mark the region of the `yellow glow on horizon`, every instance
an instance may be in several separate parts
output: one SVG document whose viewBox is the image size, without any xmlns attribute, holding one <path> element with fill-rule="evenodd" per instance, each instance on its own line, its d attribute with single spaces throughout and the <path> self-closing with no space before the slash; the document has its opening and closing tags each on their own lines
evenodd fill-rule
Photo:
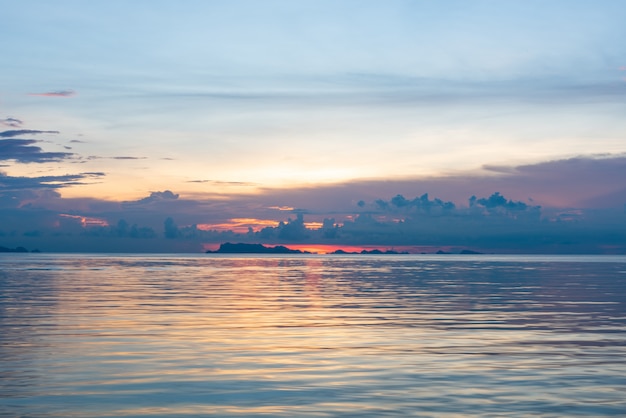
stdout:
<svg viewBox="0 0 626 418">
<path fill-rule="evenodd" d="M 285 246 L 291 249 L 303 251 L 318 254 L 328 254 L 338 250 L 342 250 L 347 252 L 351 252 L 358 253 L 364 250 L 372 250 L 377 249 L 384 251 L 392 249 L 384 246 L 350 245 L 322 244 L 286 244 Z"/>
<path fill-rule="evenodd" d="M 304 222 L 305 227 L 308 229 L 314 229 L 314 230 L 322 228 L 323 224 L 322 222 L 317 222 L 311 221 L 313 222 Z"/>
<path fill-rule="evenodd" d="M 208 231 L 214 230 L 221 231 L 226 231 L 230 230 L 239 233 L 244 233 L 248 231 L 248 227 L 254 230 L 258 230 L 267 227 L 275 227 L 280 223 L 277 221 L 264 219 L 248 218 L 231 218 L 228 222 L 215 224 L 198 224 L 197 227 L 199 230 Z"/>
<path fill-rule="evenodd" d="M 294 207 L 286 206 L 272 206 L 268 208 L 271 209 L 275 209 L 281 211 L 292 211 L 296 209 Z"/>
<path fill-rule="evenodd" d="M 102 227 L 108 227 L 109 223 L 105 220 L 100 218 L 80 216 L 81 215 L 60 214 L 59 216 L 64 218 L 75 219 L 79 221 L 83 227 L 95 227 L 93 226 Z"/>
</svg>

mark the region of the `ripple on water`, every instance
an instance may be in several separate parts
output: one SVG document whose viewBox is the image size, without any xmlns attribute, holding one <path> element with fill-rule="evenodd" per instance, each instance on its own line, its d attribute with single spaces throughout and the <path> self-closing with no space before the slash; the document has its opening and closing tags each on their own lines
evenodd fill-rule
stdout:
<svg viewBox="0 0 626 418">
<path fill-rule="evenodd" d="M 612 416 L 625 413 L 626 365 L 626 279 L 624 258 L 580 259 L 540 257 L 452 258 L 408 256 L 362 257 L 310 256 L 271 257 L 83 256 L 38 255 L 31 257 L 0 257 L 0 415 L 57 417 L 76 416 L 315 416 Z"/>
</svg>

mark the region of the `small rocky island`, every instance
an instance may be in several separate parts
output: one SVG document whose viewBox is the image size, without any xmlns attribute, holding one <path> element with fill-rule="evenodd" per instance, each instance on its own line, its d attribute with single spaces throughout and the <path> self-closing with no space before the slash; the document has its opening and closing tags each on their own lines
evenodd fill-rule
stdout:
<svg viewBox="0 0 626 418">
<path fill-rule="evenodd" d="M 234 243 L 236 244 L 227 242 L 220 245 L 219 249 L 215 251 L 206 251 L 206 253 L 231 254 L 305 254 L 309 253 L 298 250 L 291 249 L 280 245 L 272 247 L 267 247 L 261 244 Z"/>
</svg>

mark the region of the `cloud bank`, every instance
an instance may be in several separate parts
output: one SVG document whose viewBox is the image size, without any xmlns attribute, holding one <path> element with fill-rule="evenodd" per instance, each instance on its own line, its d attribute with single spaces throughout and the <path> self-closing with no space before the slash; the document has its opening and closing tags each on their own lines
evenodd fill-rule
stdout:
<svg viewBox="0 0 626 418">
<path fill-rule="evenodd" d="M 485 167 L 481 175 L 389 181 L 365 181 L 296 189 L 265 189 L 258 194 L 187 196 L 167 190 L 150 192 L 148 196 L 133 201 L 109 202 L 93 199 L 63 199 L 57 191 L 68 186 L 96 180 L 105 174 L 98 172 L 67 176 L 27 178 L 0 176 L 1 215 L 11 221 L 0 228 L 5 246 L 35 247 L 49 250 L 79 250 L 68 237 L 104 251 L 135 246 L 135 251 L 200 251 L 211 243 L 234 242 L 304 245 L 402 247 L 425 251 L 470 249 L 483 252 L 626 253 L 626 189 L 616 178 L 626 178 L 626 156 L 580 157 L 531 165 Z M 585 182 L 584 189 L 594 192 L 583 193 L 575 187 L 565 187 L 572 182 Z M 32 218 L 38 212 L 45 224 Z M 135 240 L 132 245 L 118 240 Z"/>
</svg>

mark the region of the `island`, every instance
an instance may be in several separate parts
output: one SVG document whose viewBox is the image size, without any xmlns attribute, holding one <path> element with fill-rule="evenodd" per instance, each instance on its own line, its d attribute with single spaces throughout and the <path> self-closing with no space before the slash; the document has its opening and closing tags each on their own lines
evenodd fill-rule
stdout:
<svg viewBox="0 0 626 418">
<path fill-rule="evenodd" d="M 15 248 L 9 248 L 2 246 L 0 246 L 0 253 L 27 253 L 30 251 L 25 248 L 20 246 Z M 37 250 L 33 250 L 33 252 L 40 252 Z"/>
<path fill-rule="evenodd" d="M 410 254 L 407 252 L 400 252 L 393 250 L 389 250 L 383 251 L 378 249 L 368 250 L 363 250 L 359 252 L 347 252 L 341 249 L 339 249 L 329 254 L 353 254 L 376 255 L 380 255 L 403 254 Z"/>
<path fill-rule="evenodd" d="M 220 245 L 219 249 L 215 251 L 206 251 L 206 253 L 229 254 L 305 254 L 309 253 L 298 250 L 291 249 L 280 245 L 272 247 L 268 247 L 261 244 L 235 243 L 235 244 L 227 242 Z"/>
<path fill-rule="evenodd" d="M 214 251 L 209 250 L 205 253 L 212 254 L 315 254 L 308 251 L 304 251 L 296 249 L 291 249 L 282 245 L 273 246 L 266 246 L 262 244 L 254 243 L 233 243 L 227 242 L 220 244 L 219 248 Z M 387 250 L 383 251 L 379 249 L 368 250 L 364 249 L 359 252 L 349 252 L 342 249 L 338 249 L 327 254 L 334 255 L 403 255 L 410 254 L 406 251 Z M 483 254 L 479 252 L 465 249 L 459 252 L 458 254 L 472 255 Z M 440 250 L 434 254 L 455 254 Z"/>
</svg>

